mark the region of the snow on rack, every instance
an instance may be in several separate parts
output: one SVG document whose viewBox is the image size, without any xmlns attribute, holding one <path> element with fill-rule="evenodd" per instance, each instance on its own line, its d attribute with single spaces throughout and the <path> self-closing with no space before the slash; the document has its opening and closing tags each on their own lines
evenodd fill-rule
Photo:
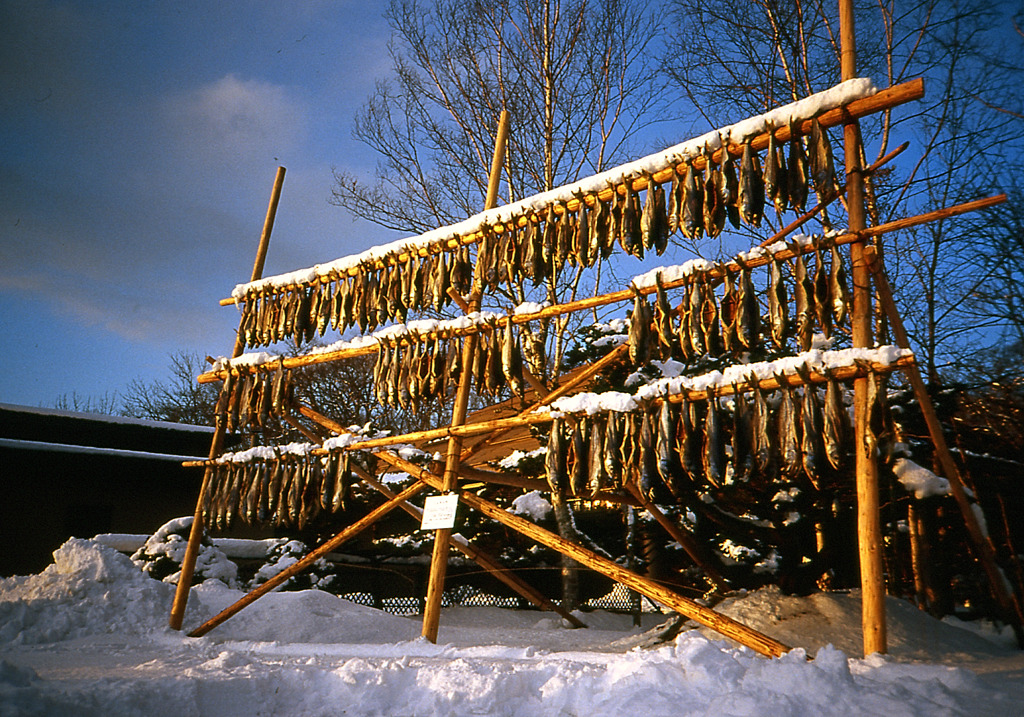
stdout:
<svg viewBox="0 0 1024 717">
<path fill-rule="evenodd" d="M 654 173 L 697 156 L 706 148 L 717 151 L 725 142 L 740 142 L 765 132 L 768 126 L 780 127 L 789 124 L 791 120 L 813 117 L 823 112 L 874 94 L 877 90 L 869 78 L 855 78 L 811 96 L 680 143 L 658 152 L 610 169 L 577 182 L 552 189 L 513 203 L 478 213 L 461 222 L 382 245 L 326 263 L 238 285 L 233 290 L 232 297 L 239 301 L 251 292 L 260 292 L 311 283 L 322 277 L 344 274 L 362 265 L 384 260 L 390 256 L 419 251 L 435 244 L 477 232 L 483 227 L 500 224 L 560 202 L 567 202 L 582 194 L 591 194 L 622 183 L 628 179 Z"/>
<path fill-rule="evenodd" d="M 854 365 L 861 360 L 890 367 L 902 358 L 914 356 L 911 350 L 888 345 L 870 349 L 856 348 L 828 351 L 816 349 L 772 361 L 732 365 L 721 371 L 716 370 L 694 377 L 678 376 L 660 379 L 642 387 L 633 394 L 613 391 L 601 393 L 581 393 L 561 398 L 545 407 L 552 415 L 579 413 L 595 414 L 610 411 L 625 412 L 635 410 L 644 401 L 682 393 L 686 391 L 703 391 L 707 388 L 725 388 L 734 384 L 745 385 L 752 374 L 759 380 L 769 379 L 777 375 L 795 375 L 805 367 L 815 373 Z"/>
</svg>

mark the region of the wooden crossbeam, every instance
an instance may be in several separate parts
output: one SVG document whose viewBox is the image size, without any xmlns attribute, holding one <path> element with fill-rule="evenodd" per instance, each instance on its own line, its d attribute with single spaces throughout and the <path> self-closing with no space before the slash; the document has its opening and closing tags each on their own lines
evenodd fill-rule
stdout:
<svg viewBox="0 0 1024 717">
<path fill-rule="evenodd" d="M 859 242 L 874 237 L 998 205 L 1008 200 L 1004 193 L 951 206 L 855 231 L 848 231 L 827 240 L 838 246 Z M 633 289 L 625 289 L 548 307 L 536 312 L 499 317 L 493 322 L 443 332 L 445 336 L 466 336 L 503 328 L 509 320 L 516 325 L 546 319 L 634 299 Z M 295 368 L 376 353 L 379 349 L 378 342 L 361 346 L 295 357 L 284 357 L 284 368 Z M 703 277 L 714 281 L 728 273 L 738 273 L 742 268 L 734 261 L 720 263 L 708 270 L 674 280 L 662 282 L 664 289 L 669 290 L 700 281 Z M 815 251 L 815 246 L 802 246 L 796 249 L 791 247 L 771 255 L 765 255 L 744 262 L 751 269 L 767 265 L 775 258 L 782 261 Z M 283 364 L 276 360 L 270 363 L 254 366 L 232 367 L 231 372 L 262 371 L 274 370 Z M 226 378 L 228 369 L 201 373 L 196 379 L 198 383 L 209 383 Z M 638 288 L 640 294 L 649 295 L 656 293 L 656 286 Z M 430 340 L 438 336 L 433 333 L 419 334 L 422 340 Z"/>
</svg>

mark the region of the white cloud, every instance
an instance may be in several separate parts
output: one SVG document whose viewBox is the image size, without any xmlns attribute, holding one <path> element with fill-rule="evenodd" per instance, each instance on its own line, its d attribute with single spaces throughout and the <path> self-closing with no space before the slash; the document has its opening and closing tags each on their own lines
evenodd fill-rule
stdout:
<svg viewBox="0 0 1024 717">
<path fill-rule="evenodd" d="M 291 96 L 285 87 L 253 79 L 243 80 L 231 73 L 193 91 L 165 99 L 162 110 L 170 132 L 179 145 L 180 151 L 212 161 L 245 164 L 247 158 L 281 154 L 302 145 L 307 135 L 307 112 L 303 102 Z"/>
</svg>

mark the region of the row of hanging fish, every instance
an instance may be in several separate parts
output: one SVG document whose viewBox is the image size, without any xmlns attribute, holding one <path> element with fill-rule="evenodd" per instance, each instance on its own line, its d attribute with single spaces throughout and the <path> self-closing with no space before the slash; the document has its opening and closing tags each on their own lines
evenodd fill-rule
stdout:
<svg viewBox="0 0 1024 717">
<path fill-rule="evenodd" d="M 218 420 L 223 421 L 228 432 L 247 427 L 266 427 L 271 417 L 279 417 L 286 413 L 293 396 L 292 371 L 283 366 L 283 360 L 272 370 L 258 372 L 233 374 L 229 371 L 221 387 L 215 410 Z"/>
<path fill-rule="evenodd" d="M 843 399 L 843 387 L 829 372 L 824 391 L 812 384 L 805 369 L 800 393 L 790 377 L 776 376 L 781 388 L 771 391 L 762 390 L 755 375 L 749 378 L 746 386 L 735 386 L 736 394 L 727 401 L 717 397 L 709 386 L 706 401 L 656 402 L 635 411 L 571 415 L 553 419 L 547 445 L 546 462 L 547 479 L 552 492 L 581 497 L 595 497 L 602 491 L 634 485 L 649 499 L 656 502 L 681 501 L 710 485 L 721 488 L 727 484 L 761 483 L 806 477 L 815 488 L 824 488 L 846 466 L 850 420 Z M 871 372 L 871 403 L 877 442 L 882 447 L 888 434 L 883 377 Z"/>
<path fill-rule="evenodd" d="M 296 527 L 301 530 L 324 512 L 335 513 L 344 509 L 353 483 L 352 462 L 354 458 L 351 452 L 335 451 L 325 456 L 280 454 L 276 459 L 218 463 L 212 465 L 211 478 L 203 508 L 206 523 L 220 530 L 229 529 L 238 522 L 255 527 Z"/>
<path fill-rule="evenodd" d="M 324 334 L 328 327 L 339 332 L 356 325 L 364 335 L 389 321 L 405 321 L 408 311 L 432 308 L 438 312 L 452 302 L 449 287 L 464 295 L 470 291 L 473 271 L 468 247 L 464 246 L 453 252 L 443 252 L 422 257 L 414 255 L 402 262 L 388 263 L 382 268 L 364 270 L 354 275 L 340 276 L 308 286 L 300 286 L 284 291 L 277 288 L 253 289 L 244 298 L 239 330 L 247 347 L 263 346 L 291 338 L 299 345 Z"/>
<path fill-rule="evenodd" d="M 417 410 L 421 402 L 444 397 L 458 381 L 464 367 L 463 347 L 465 338 L 457 335 L 444 336 L 437 334 L 424 340 L 413 333 L 399 337 L 379 337 L 380 346 L 373 372 L 373 386 L 378 403 Z M 469 368 L 476 382 L 478 394 L 498 397 L 507 386 L 515 395 L 522 396 L 524 391 L 524 373 L 521 342 L 510 320 L 502 328 L 492 321 L 490 330 L 478 332 L 472 360 Z"/>
<path fill-rule="evenodd" d="M 816 331 L 829 338 L 836 327 L 846 324 L 849 314 L 850 295 L 841 253 L 833 245 L 829 262 L 820 247 L 816 249 L 813 270 L 808 269 L 806 255 L 798 254 L 790 261 L 794 286 L 792 318 L 780 259 L 772 258 L 768 288 L 768 314 L 762 317 L 762 306 L 752 280 L 751 269 L 740 260 L 740 272 L 726 272 L 721 284 L 721 297 L 717 293 L 713 282 L 705 275 L 683 287 L 681 302 L 674 309 L 658 276 L 653 308 L 635 286 L 629 333 L 631 361 L 638 365 L 646 363 L 654 353 L 663 360 L 673 358 L 691 361 L 706 355 L 736 354 L 757 348 L 762 340 L 762 331 L 776 348 L 783 349 L 790 338 L 795 338 L 801 351 L 809 351 Z"/>
<path fill-rule="evenodd" d="M 520 228 L 518 220 L 501 233 L 484 228 L 477 250 L 476 262 L 483 288 L 492 289 L 503 283 L 531 280 L 535 286 L 558 274 L 566 263 L 589 267 L 599 258 L 608 258 L 617 242 L 626 253 L 642 258 L 650 250 L 660 255 L 667 249 L 669 236 L 677 230 L 687 237 L 718 236 L 728 219 L 736 228 L 743 223 L 759 227 L 766 199 L 780 211 L 805 208 L 810 181 L 821 196 L 831 196 L 835 190 L 835 172 L 827 133 L 814 120 L 806 151 L 802 138 L 792 138 L 786 147 L 771 132 L 763 166 L 748 139 L 737 168 L 736 159 L 726 152 L 720 164 L 714 163 L 712 150 L 704 148 L 704 169 L 698 169 L 690 158 L 684 175 L 674 174 L 668 191 L 648 174 L 644 200 L 630 179 L 613 188 L 611 199 L 601 201 L 596 194 L 577 196 L 578 208 L 570 212 L 567 203 L 549 205 L 543 215 L 532 211 Z M 284 290 L 278 288 L 252 289 L 244 298 L 240 328 L 246 347 L 264 346 L 289 338 L 300 344 L 324 333 L 328 326 L 339 331 L 358 325 L 363 335 L 392 320 L 404 322 L 409 311 L 440 310 L 450 303 L 449 286 L 464 295 L 471 290 L 474 268 L 467 245 L 455 251 L 409 257 L 402 262 L 385 260 L 383 268 L 366 268 L 358 273 Z"/>
<path fill-rule="evenodd" d="M 599 258 L 608 258 L 617 242 L 626 253 L 642 258 L 650 250 L 660 255 L 666 250 L 669 236 L 677 230 L 689 238 L 719 235 L 727 219 L 737 229 L 743 223 L 759 227 L 766 199 L 781 213 L 787 209 L 804 210 L 810 183 L 824 199 L 835 195 L 835 170 L 827 134 L 815 119 L 806 150 L 801 138 L 790 139 L 788 150 L 771 133 L 763 166 L 748 140 L 737 168 L 736 159 L 726 152 L 720 164 L 714 163 L 709 147 L 703 152 L 704 168 L 699 170 L 691 157 L 684 175 L 674 174 L 668 191 L 647 174 L 647 189 L 643 201 L 630 180 L 615 188 L 610 199 L 602 201 L 595 195 L 577 197 L 579 208 L 572 212 L 564 202 L 559 213 L 552 203 L 544 215 L 530 214 L 521 228 L 513 221 L 514 228 L 503 233 L 485 232 L 477 253 L 485 286 L 492 288 L 509 281 L 520 282 L 530 278 L 537 286 L 567 263 L 589 267 Z"/>
</svg>

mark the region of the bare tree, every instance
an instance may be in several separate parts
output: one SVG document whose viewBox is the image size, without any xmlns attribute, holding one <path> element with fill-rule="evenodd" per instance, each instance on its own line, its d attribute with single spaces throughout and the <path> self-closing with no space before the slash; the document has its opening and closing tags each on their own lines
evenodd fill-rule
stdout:
<svg viewBox="0 0 1024 717">
<path fill-rule="evenodd" d="M 1021 166 L 1020 143 L 1024 129 L 1013 115 L 987 108 L 983 101 L 1020 82 L 1020 70 L 1009 61 L 992 63 L 992 49 L 999 38 L 1002 7 L 996 3 L 925 0 L 878 0 L 856 3 L 857 58 L 860 75 L 872 77 L 879 86 L 891 85 L 924 76 L 928 93 L 923 101 L 861 121 L 868 163 L 883 156 L 907 138 L 913 145 L 900 161 L 867 179 L 870 222 L 879 223 L 998 192 L 999 180 Z M 839 30 L 835 3 L 818 0 L 674 0 L 672 18 L 681 35 L 690 38 L 667 57 L 666 70 L 712 127 L 775 106 L 839 82 Z M 887 265 L 914 347 L 931 380 L 936 380 L 941 368 L 1000 338 L 986 321 L 978 322 L 981 292 L 990 280 L 987 241 L 979 241 L 978 222 L 994 222 L 994 214 L 949 219 L 884 238 Z M 845 221 L 841 208 L 831 208 L 833 224 Z"/>
<path fill-rule="evenodd" d="M 73 391 L 69 394 L 63 394 L 54 401 L 53 407 L 59 410 L 112 415 L 119 414 L 120 404 L 116 393 L 106 393 L 101 397 L 81 396 Z"/>
<path fill-rule="evenodd" d="M 215 408 L 220 387 L 220 383 L 199 384 L 194 379 L 207 368 L 204 360 L 196 353 L 182 351 L 171 355 L 170 380 L 155 380 L 147 382 L 142 379 L 135 379 L 130 382 L 122 398 L 121 414 L 133 417 L 198 425 L 213 425 Z"/>
<path fill-rule="evenodd" d="M 511 130 L 505 164 L 506 200 L 513 201 L 589 175 L 622 160 L 638 132 L 652 121 L 664 95 L 656 91 L 657 74 L 653 47 L 661 29 L 653 11 L 621 0 L 483 0 L 392 0 L 386 15 L 394 32 L 390 50 L 394 67 L 392 77 L 380 83 L 356 120 L 354 134 L 381 157 L 374 181 L 366 181 L 349 172 L 336 169 L 333 202 L 374 223 L 403 231 L 420 232 L 460 220 L 481 210 L 500 110 L 509 111 Z M 548 278 L 540 288 L 517 284 L 488 299 L 495 305 L 513 306 L 529 298 L 555 303 L 575 298 L 586 270 L 581 267 Z M 525 328 L 524 350 L 534 372 L 542 376 L 559 365 L 568 318 Z"/>
</svg>

